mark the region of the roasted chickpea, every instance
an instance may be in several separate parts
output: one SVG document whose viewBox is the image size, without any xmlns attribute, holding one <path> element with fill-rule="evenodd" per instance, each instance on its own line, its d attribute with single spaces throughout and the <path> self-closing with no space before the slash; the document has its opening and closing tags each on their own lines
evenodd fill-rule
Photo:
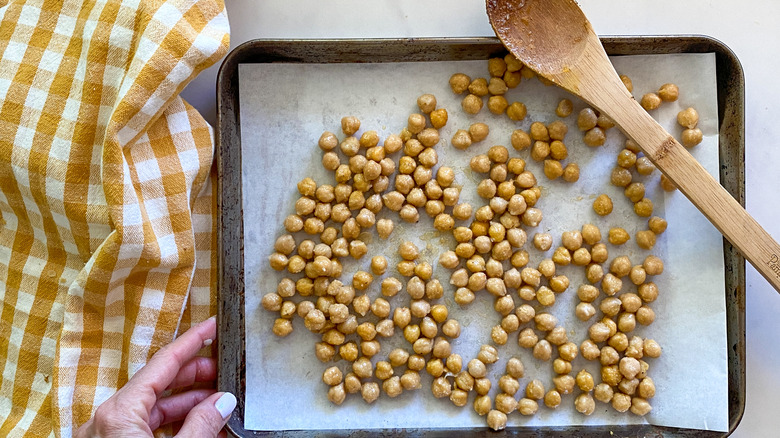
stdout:
<svg viewBox="0 0 780 438">
<path fill-rule="evenodd" d="M 511 144 L 515 150 L 520 151 L 526 149 L 530 147 L 532 143 L 529 134 L 521 129 L 517 129 L 512 132 L 511 137 Z"/>
<path fill-rule="evenodd" d="M 516 102 L 512 102 L 506 110 L 506 114 L 509 119 L 516 122 L 522 121 L 528 113 L 528 110 L 523 102 Z"/>
<path fill-rule="evenodd" d="M 593 204 L 593 208 L 596 213 L 601 216 L 607 215 L 611 213 L 613 208 L 612 200 L 605 194 L 600 194 L 596 199 Z"/>
<path fill-rule="evenodd" d="M 575 163 L 568 163 L 564 168 L 562 178 L 567 182 L 572 183 L 578 181 L 580 174 L 579 166 Z"/>
<path fill-rule="evenodd" d="M 609 230 L 608 235 L 608 239 L 611 244 L 616 245 L 621 245 L 627 242 L 630 238 L 630 236 L 626 230 L 620 227 L 614 227 Z"/>
<path fill-rule="evenodd" d="M 563 98 L 558 104 L 555 111 L 557 116 L 563 118 L 567 117 L 572 114 L 573 109 L 573 105 L 571 100 Z"/>
<path fill-rule="evenodd" d="M 537 161 L 541 161 L 545 159 L 550 153 L 550 144 L 545 141 L 535 141 L 531 150 L 531 158 Z"/>
<path fill-rule="evenodd" d="M 610 181 L 614 186 L 621 187 L 627 187 L 631 183 L 632 179 L 631 172 L 627 169 L 618 166 L 613 169 L 610 176 Z"/>
<path fill-rule="evenodd" d="M 591 147 L 596 147 L 600 146 L 604 144 L 606 140 L 606 133 L 601 127 L 597 126 L 586 132 L 583 138 L 583 142 L 587 145 Z"/>
<path fill-rule="evenodd" d="M 350 136 L 359 130 L 360 126 L 360 122 L 358 118 L 354 116 L 346 116 L 341 119 L 341 124 L 342 130 L 346 135 Z"/>
<path fill-rule="evenodd" d="M 685 147 L 690 148 L 699 144 L 700 144 L 703 139 L 703 135 L 702 131 L 698 128 L 694 128 L 692 129 L 686 129 L 682 131 L 681 138 L 681 142 Z"/>
<path fill-rule="evenodd" d="M 595 402 L 593 398 L 590 393 L 583 393 L 578 396 L 575 400 L 575 407 L 577 411 L 585 415 L 591 415 L 595 410 Z"/>
<path fill-rule="evenodd" d="M 490 428 L 495 431 L 503 430 L 506 426 L 507 419 L 507 415 L 501 411 L 493 409 L 488 412 L 487 417 L 487 423 Z"/>
<path fill-rule="evenodd" d="M 626 75 L 621 75 L 619 76 L 624 85 L 629 92 L 630 94 L 633 90 L 633 87 L 632 80 Z"/>
<path fill-rule="evenodd" d="M 481 98 L 473 94 L 469 94 L 462 100 L 461 104 L 462 108 L 466 113 L 471 114 L 475 114 L 479 113 L 483 106 L 483 102 Z"/>
<path fill-rule="evenodd" d="M 461 94 L 466 91 L 471 83 L 471 78 L 465 74 L 459 73 L 455 73 L 450 77 L 449 82 L 450 86 L 452 90 L 455 94 Z"/>
<path fill-rule="evenodd" d="M 643 95 L 641 99 L 640 104 L 646 111 L 656 110 L 660 105 L 662 101 L 658 94 L 654 93 L 648 93 Z"/>
<path fill-rule="evenodd" d="M 666 83 L 661 86 L 658 91 L 658 95 L 662 101 L 670 102 L 677 101 L 679 94 L 679 89 L 676 84 L 670 83 Z"/>
</svg>

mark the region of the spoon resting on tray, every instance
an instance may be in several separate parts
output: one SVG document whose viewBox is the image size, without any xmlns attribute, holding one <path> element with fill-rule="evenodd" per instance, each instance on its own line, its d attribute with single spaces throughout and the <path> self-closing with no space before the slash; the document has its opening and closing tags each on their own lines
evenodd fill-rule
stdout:
<svg viewBox="0 0 780 438">
<path fill-rule="evenodd" d="M 714 225 L 764 277 L 780 293 L 780 246 L 746 211 L 698 162 L 691 154 L 647 113 L 627 90 L 617 74 L 591 25 L 574 0 L 486 0 L 487 14 L 496 34 L 510 52 L 539 75 L 578 96 L 609 117 L 631 138 L 637 143 L 645 154 Z"/>
</svg>

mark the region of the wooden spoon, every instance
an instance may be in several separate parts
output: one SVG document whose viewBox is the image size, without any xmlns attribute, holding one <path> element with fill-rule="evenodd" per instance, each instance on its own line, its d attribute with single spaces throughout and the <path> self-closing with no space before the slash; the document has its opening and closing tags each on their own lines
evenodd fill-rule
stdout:
<svg viewBox="0 0 780 438">
<path fill-rule="evenodd" d="M 646 112 L 626 89 L 609 60 L 596 33 L 574 0 L 486 0 L 488 17 L 497 35 L 509 51 L 538 74 L 583 99 L 601 112 L 613 119 L 623 132 L 637 143 L 645 154 L 750 262 L 776 290 L 780 291 L 780 246 L 746 211 L 693 157 L 688 151 L 667 132 Z"/>
</svg>

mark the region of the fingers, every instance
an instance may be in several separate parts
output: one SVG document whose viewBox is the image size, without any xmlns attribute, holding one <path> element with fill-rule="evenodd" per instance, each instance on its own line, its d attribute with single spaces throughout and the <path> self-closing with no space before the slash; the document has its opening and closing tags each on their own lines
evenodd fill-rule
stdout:
<svg viewBox="0 0 780 438">
<path fill-rule="evenodd" d="M 184 364 L 174 379 L 169 385 L 167 389 L 182 388 L 191 385 L 196 382 L 206 382 L 215 380 L 217 373 L 217 367 L 215 358 L 198 357 L 194 357 Z"/>
<path fill-rule="evenodd" d="M 235 397 L 230 393 L 216 393 L 201 402 L 191 410 L 186 417 L 177 437 L 216 437 L 223 428 L 235 407 L 237 402 Z"/>
<path fill-rule="evenodd" d="M 203 346 L 211 342 L 216 336 L 216 319 L 212 317 L 188 330 L 172 342 L 158 351 L 143 368 L 133 376 L 125 387 L 129 396 L 135 390 L 145 391 L 150 387 L 158 397 L 174 380 L 185 363 L 192 359 Z"/>
<path fill-rule="evenodd" d="M 149 425 L 152 430 L 156 430 L 160 426 L 173 422 L 185 419 L 190 410 L 216 392 L 214 389 L 202 389 L 198 390 L 193 390 L 159 399 L 150 412 L 149 421 Z"/>
</svg>

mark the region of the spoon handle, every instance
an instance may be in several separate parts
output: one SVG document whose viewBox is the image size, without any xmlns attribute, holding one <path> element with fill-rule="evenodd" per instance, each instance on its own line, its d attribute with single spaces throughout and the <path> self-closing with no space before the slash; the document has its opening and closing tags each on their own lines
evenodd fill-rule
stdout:
<svg viewBox="0 0 780 438">
<path fill-rule="evenodd" d="M 612 111 L 615 120 L 628 136 L 634 139 L 649 158 L 740 252 L 762 275 L 780 293 L 780 246 L 758 223 L 701 165 L 681 144 L 670 135 L 633 99 L 618 99 L 622 108 L 617 111 Z"/>
</svg>

